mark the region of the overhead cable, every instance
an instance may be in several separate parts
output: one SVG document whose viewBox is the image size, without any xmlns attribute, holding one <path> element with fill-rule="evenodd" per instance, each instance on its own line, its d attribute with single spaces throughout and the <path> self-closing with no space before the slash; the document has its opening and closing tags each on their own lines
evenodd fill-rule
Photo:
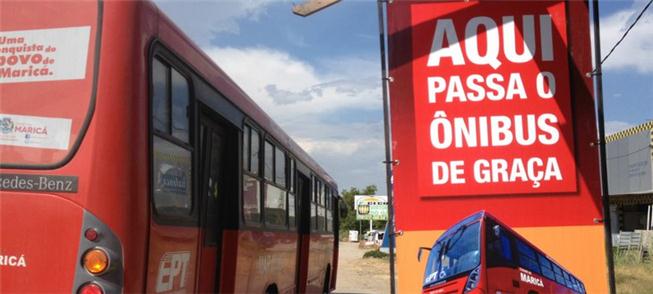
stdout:
<svg viewBox="0 0 653 294">
<path fill-rule="evenodd" d="M 602 65 L 615 50 L 620 44 L 628 34 L 630 31 L 637 23 L 648 8 L 653 2 L 653 0 L 650 0 L 644 7 L 634 21 L 625 32 L 620 39 L 616 43 L 605 57 L 600 61 Z"/>
</svg>

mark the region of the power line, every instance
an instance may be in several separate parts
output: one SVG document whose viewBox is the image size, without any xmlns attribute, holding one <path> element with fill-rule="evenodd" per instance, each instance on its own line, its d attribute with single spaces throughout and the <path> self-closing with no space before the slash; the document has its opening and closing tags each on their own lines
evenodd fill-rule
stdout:
<svg viewBox="0 0 653 294">
<path fill-rule="evenodd" d="M 630 26 L 625 32 L 619 40 L 612 48 L 606 56 L 602 59 L 600 63 L 603 64 L 608 58 L 615 50 L 620 44 L 628 34 L 630 31 L 637 23 L 648 8 L 653 2 L 653 0 L 650 0 L 642 10 L 631 25 Z"/>
</svg>

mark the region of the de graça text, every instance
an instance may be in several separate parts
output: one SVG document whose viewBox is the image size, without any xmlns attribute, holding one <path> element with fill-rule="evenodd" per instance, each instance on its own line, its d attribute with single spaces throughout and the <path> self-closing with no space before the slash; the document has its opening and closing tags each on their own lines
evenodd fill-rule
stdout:
<svg viewBox="0 0 653 294">
<path fill-rule="evenodd" d="M 556 76 L 550 71 L 537 72 L 534 80 L 525 83 L 520 72 L 504 73 L 496 72 L 504 63 L 523 64 L 539 59 L 540 62 L 555 62 L 551 15 L 502 16 L 496 20 L 486 16 L 473 17 L 464 25 L 465 39 L 459 42 L 456 28 L 463 27 L 449 18 L 437 19 L 426 67 L 435 69 L 447 61 L 455 67 L 462 66 L 490 67 L 495 71 L 486 75 L 481 74 L 433 76 L 426 77 L 427 97 L 429 105 L 469 103 L 485 101 L 500 103 L 510 103 L 514 100 L 525 100 L 531 97 L 553 101 L 556 94 Z M 508 148 L 512 146 L 534 146 L 538 148 L 555 145 L 560 142 L 560 135 L 558 114 L 544 111 L 540 113 L 499 114 L 495 113 L 485 116 L 448 117 L 444 110 L 435 110 L 429 130 L 431 147 L 436 150 L 452 148 Z M 431 167 L 433 185 L 454 184 L 464 184 L 471 180 L 479 184 L 519 182 L 532 182 L 532 187 L 537 188 L 541 186 L 541 181 L 562 180 L 563 176 L 556 156 L 534 156 L 530 158 L 479 158 L 474 161 L 472 177 L 465 175 L 465 160 L 433 161 Z M 522 52 L 517 52 L 518 47 L 515 26 L 516 19 L 521 19 Z M 482 28 L 485 32 L 485 50 L 480 50 L 478 33 Z M 539 27 L 539 37 L 535 33 L 536 22 Z"/>
</svg>

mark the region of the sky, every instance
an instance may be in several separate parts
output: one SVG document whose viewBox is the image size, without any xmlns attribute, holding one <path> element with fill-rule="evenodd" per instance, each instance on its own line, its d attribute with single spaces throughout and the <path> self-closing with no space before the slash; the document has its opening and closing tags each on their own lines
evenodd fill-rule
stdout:
<svg viewBox="0 0 653 294">
<path fill-rule="evenodd" d="M 160 1 L 156 4 L 195 42 L 304 149 L 335 178 L 340 190 L 373 184 L 379 188 L 378 194 L 386 194 L 382 103 L 381 74 L 377 7 L 376 1 L 346 0 L 303 19 L 291 13 L 293 2 L 277 0 L 231 0 L 190 2 L 188 1 Z M 653 8 L 650 8 L 608 60 L 603 65 L 604 102 L 607 132 L 611 133 L 653 119 L 653 21 Z M 638 1 L 600 1 L 601 45 L 604 57 L 647 2 Z"/>
</svg>

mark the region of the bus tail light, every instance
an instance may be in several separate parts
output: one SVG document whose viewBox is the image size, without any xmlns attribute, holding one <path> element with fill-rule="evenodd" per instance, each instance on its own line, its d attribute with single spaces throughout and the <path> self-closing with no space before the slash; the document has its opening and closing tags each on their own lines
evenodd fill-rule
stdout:
<svg viewBox="0 0 653 294">
<path fill-rule="evenodd" d="M 123 281 L 124 277 L 122 247 L 120 240 L 116 234 L 103 222 L 88 211 L 84 210 L 83 221 L 79 234 L 79 244 L 77 252 L 76 261 L 75 276 L 73 286 L 77 294 L 86 293 L 90 294 L 117 293 L 123 293 Z"/>
<path fill-rule="evenodd" d="M 469 275 L 465 286 L 464 293 L 467 293 L 477 288 L 478 284 L 480 280 L 480 266 L 479 266 L 475 268 L 475 269 L 471 271 Z"/>
<path fill-rule="evenodd" d="M 104 294 L 102 287 L 94 283 L 86 283 L 88 284 L 84 284 L 78 291 L 78 294 Z"/>
<path fill-rule="evenodd" d="M 83 255 L 83 265 L 86 270 L 90 273 L 94 275 L 99 275 L 103 273 L 108 269 L 109 263 L 109 259 L 105 251 L 96 247 L 89 250 Z"/>
</svg>

